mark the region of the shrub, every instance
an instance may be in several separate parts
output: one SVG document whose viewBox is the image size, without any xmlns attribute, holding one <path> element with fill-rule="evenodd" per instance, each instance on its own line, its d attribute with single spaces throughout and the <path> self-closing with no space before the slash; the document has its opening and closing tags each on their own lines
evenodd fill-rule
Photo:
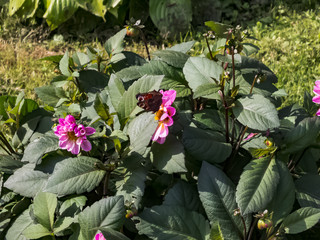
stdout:
<svg viewBox="0 0 320 240">
<path fill-rule="evenodd" d="M 187 42 L 153 53 L 153 58 L 149 61 L 132 52 L 125 51 L 123 47 L 124 29 L 106 41 L 104 51 L 88 47 L 86 53 L 78 52 L 70 56 L 68 52 L 63 55 L 44 58 L 57 65 L 61 74 L 52 79 L 50 85 L 34 89 L 44 106 L 20 96 L 0 96 L 0 111 L 2 124 L 8 126 L 14 134 L 10 143 L 1 133 L 2 154 L 0 163 L 2 188 L 1 193 L 1 237 L 8 239 L 37 239 L 49 236 L 58 239 L 135 239 L 145 236 L 152 239 L 250 239 L 254 238 L 271 239 L 289 234 L 298 234 L 313 227 L 320 220 L 319 193 L 314 186 L 320 182 L 318 171 L 320 118 L 314 115 L 318 109 L 310 94 L 306 92 L 303 106 L 295 105 L 276 111 L 286 94 L 284 90 L 275 88 L 277 77 L 267 66 L 249 56 L 258 50 L 256 46 L 243 42 L 248 35 L 240 29 L 212 22 L 206 22 L 216 34 L 213 41 L 211 32 L 205 35 L 208 44 L 213 43 L 206 57 L 192 56 L 187 54 L 195 41 Z M 314 92 L 318 94 L 318 82 Z"/>
</svg>

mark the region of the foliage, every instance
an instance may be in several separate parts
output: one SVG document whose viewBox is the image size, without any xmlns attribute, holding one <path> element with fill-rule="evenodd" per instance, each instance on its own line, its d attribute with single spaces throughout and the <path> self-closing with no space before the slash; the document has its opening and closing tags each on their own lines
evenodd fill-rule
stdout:
<svg viewBox="0 0 320 240">
<path fill-rule="evenodd" d="M 0 132 L 1 231 L 0 239 L 43 239 L 50 237 L 57 239 L 93 239 L 97 233 L 102 233 L 106 239 L 215 239 L 267 239 L 282 238 L 289 234 L 299 234 L 315 226 L 320 220 L 319 202 L 320 198 L 318 189 L 309 187 L 318 180 L 320 118 L 315 116 L 318 106 L 313 103 L 311 94 L 305 94 L 304 106 L 295 105 L 276 111 L 286 93 L 274 86 L 278 78 L 267 66 L 249 56 L 259 48 L 244 43 L 248 35 L 240 29 L 212 22 L 207 22 L 217 34 L 214 40 L 206 36 L 210 50 L 203 56 L 191 56 L 187 54 L 194 42 L 183 43 L 154 53 L 149 61 L 133 52 L 126 51 L 123 42 L 126 32 L 124 28 L 105 42 L 103 51 L 89 46 L 85 52 L 68 53 L 41 59 L 53 63 L 59 71 L 59 75 L 53 78 L 50 85 L 36 88 L 41 105 L 21 94 L 16 97 L 8 95 L 0 97 L 0 122 L 12 131 L 12 141 Z M 143 111 L 137 104 L 137 97 L 160 89 L 175 90 L 177 97 L 168 111 L 176 110 L 175 114 L 170 114 L 174 123 L 163 145 L 150 141 L 158 125 L 163 119 L 157 121 L 166 107 L 161 105 L 156 113 Z M 54 135 L 63 124 L 67 115 L 73 115 L 77 121 L 77 131 L 84 126 L 90 126 L 90 134 L 80 135 L 92 143 L 91 151 L 73 155 L 63 147 L 63 138 L 76 141 L 76 127 L 63 136 Z"/>
</svg>

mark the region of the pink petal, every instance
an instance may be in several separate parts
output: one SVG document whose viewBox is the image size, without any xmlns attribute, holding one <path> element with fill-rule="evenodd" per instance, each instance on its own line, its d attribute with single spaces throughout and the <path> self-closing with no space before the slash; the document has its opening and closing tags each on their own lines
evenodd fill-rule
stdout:
<svg viewBox="0 0 320 240">
<path fill-rule="evenodd" d="M 318 87 L 315 86 L 313 90 L 313 91 L 316 95 L 320 95 L 320 86 Z"/>
<path fill-rule="evenodd" d="M 69 124 L 75 124 L 76 123 L 75 118 L 71 115 L 67 115 L 65 118 L 65 122 Z"/>
<path fill-rule="evenodd" d="M 91 127 L 87 127 L 85 128 L 86 134 L 87 135 L 91 135 L 95 133 L 97 131 L 93 128 Z"/>
<path fill-rule="evenodd" d="M 170 116 L 174 116 L 176 112 L 176 109 L 173 107 L 170 106 L 166 108 L 167 112 Z"/>
<path fill-rule="evenodd" d="M 312 100 L 314 103 L 320 104 L 320 95 L 313 97 Z"/>
<path fill-rule="evenodd" d="M 166 138 L 158 138 L 158 140 L 156 142 L 160 143 L 158 144 L 163 144 L 165 142 Z"/>
<path fill-rule="evenodd" d="M 70 137 L 66 134 L 61 134 L 59 138 L 59 141 L 65 141 Z"/>
<path fill-rule="evenodd" d="M 244 139 L 242 140 L 245 141 L 246 141 L 257 135 L 259 133 L 251 133 Z"/>
<path fill-rule="evenodd" d="M 59 118 L 59 124 L 62 126 L 64 126 L 65 122 L 65 119 L 61 118 Z"/>
<path fill-rule="evenodd" d="M 176 91 L 174 90 L 170 90 L 162 92 L 160 91 L 163 95 L 162 99 L 163 103 L 164 106 L 167 107 L 171 105 L 172 105 L 172 104 L 174 101 L 176 97 Z"/>
<path fill-rule="evenodd" d="M 152 137 L 152 141 L 157 141 L 158 137 L 159 139 L 160 131 L 160 124 L 159 124 L 155 131 L 155 132 Z"/>
<path fill-rule="evenodd" d="M 167 126 L 166 125 L 162 123 L 163 124 L 160 124 L 159 132 L 159 136 L 160 138 L 164 138 L 168 135 L 169 131 Z"/>
<path fill-rule="evenodd" d="M 167 126 L 172 126 L 174 122 L 172 118 L 169 116 L 162 122 Z"/>
<path fill-rule="evenodd" d="M 95 235 L 95 240 L 106 240 L 103 235 L 102 233 L 99 233 Z"/>
<path fill-rule="evenodd" d="M 316 86 L 320 86 L 320 80 L 316 80 L 315 83 Z"/>
<path fill-rule="evenodd" d="M 91 150 L 92 149 L 92 145 L 91 144 L 88 140 L 84 140 L 81 145 L 81 148 L 85 151 L 87 152 Z"/>
<path fill-rule="evenodd" d="M 80 150 L 80 145 L 76 144 L 75 143 L 72 149 L 71 148 L 71 153 L 76 155 L 79 154 Z"/>
<path fill-rule="evenodd" d="M 318 116 L 320 116 L 320 109 L 319 109 L 316 114 Z"/>
<path fill-rule="evenodd" d="M 67 149 L 67 147 L 68 141 L 59 141 L 59 147 L 62 149 Z"/>
</svg>

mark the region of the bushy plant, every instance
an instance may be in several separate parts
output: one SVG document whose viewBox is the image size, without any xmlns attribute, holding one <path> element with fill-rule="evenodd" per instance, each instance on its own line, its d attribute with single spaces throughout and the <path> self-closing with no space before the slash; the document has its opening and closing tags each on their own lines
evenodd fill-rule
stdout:
<svg viewBox="0 0 320 240">
<path fill-rule="evenodd" d="M 104 50 L 88 48 L 86 53 L 78 52 L 70 56 L 68 52 L 60 56 L 52 56 L 45 59 L 56 64 L 60 72 L 49 85 L 34 89 L 44 106 L 21 96 L 0 96 L 0 109 L 1 123 L 9 128 L 13 135 L 12 140 L 1 133 L 1 154 L 0 158 L 1 182 L 1 239 L 8 239 L 124 239 L 268 239 L 281 238 L 288 234 L 298 234 L 313 227 L 320 219 L 320 195 L 317 186 L 320 180 L 318 172 L 320 119 L 315 115 L 318 109 L 319 84 L 313 89 L 317 95 L 313 100 L 311 94 L 306 93 L 303 106 L 293 105 L 279 111 L 277 109 L 286 94 L 284 90 L 275 88 L 277 77 L 267 66 L 248 56 L 259 50 L 256 46 L 243 42 L 249 36 L 238 27 L 234 28 L 213 22 L 206 22 L 213 32 L 205 34 L 209 49 L 206 55 L 189 57 L 188 53 L 195 41 L 187 42 L 153 53 L 153 58 L 149 61 L 134 53 L 123 50 L 123 42 L 127 29 L 122 30 L 106 41 Z"/>
</svg>

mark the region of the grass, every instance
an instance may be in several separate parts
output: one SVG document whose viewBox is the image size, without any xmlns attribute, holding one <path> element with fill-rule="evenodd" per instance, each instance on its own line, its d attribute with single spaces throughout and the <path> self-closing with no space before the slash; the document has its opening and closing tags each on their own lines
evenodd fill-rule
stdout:
<svg viewBox="0 0 320 240">
<path fill-rule="evenodd" d="M 285 102 L 285 105 L 296 102 L 302 102 L 304 91 L 312 92 L 313 84 L 315 80 L 320 78 L 320 8 L 318 4 L 314 11 L 309 10 L 297 12 L 286 4 L 275 7 L 272 13 L 272 21 L 268 20 L 268 23 L 263 23 L 263 19 L 248 30 L 260 41 L 253 42 L 262 49 L 255 57 L 259 59 L 272 70 L 273 70 L 278 77 L 277 88 L 285 88 L 289 95 Z M 98 47 L 103 47 L 98 41 L 87 44 L 82 44 L 76 41 L 71 42 L 47 41 L 36 42 L 31 38 L 27 38 L 23 30 L 23 26 L 17 25 L 17 19 L 10 20 L 6 20 L 0 32 L 0 66 L 0 94 L 11 94 L 16 95 L 20 91 L 24 90 L 28 98 L 35 99 L 34 88 L 40 86 L 48 84 L 54 75 L 54 66 L 45 61 L 39 61 L 43 56 L 63 54 L 67 49 L 72 52 L 82 50 L 88 45 Z M 133 51 L 146 57 L 144 45 L 133 42 L 126 47 L 127 50 Z M 19 32 L 14 32 L 8 30 L 15 29 L 14 26 L 18 26 Z M 157 46 L 153 46 L 151 51 L 157 50 Z M 194 36 L 202 35 L 199 33 L 193 33 Z"/>
</svg>

